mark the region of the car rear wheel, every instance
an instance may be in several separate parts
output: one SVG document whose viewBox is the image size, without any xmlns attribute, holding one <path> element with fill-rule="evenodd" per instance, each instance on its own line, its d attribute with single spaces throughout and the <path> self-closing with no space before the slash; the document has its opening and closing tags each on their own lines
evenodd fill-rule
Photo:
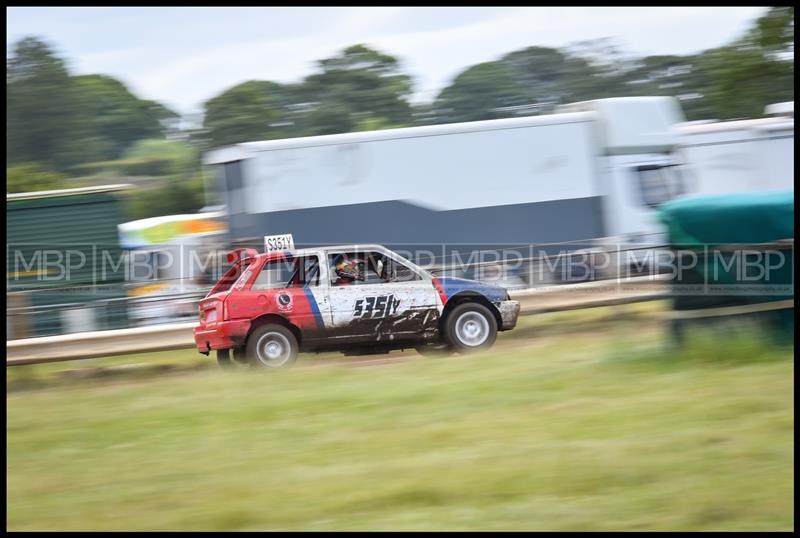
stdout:
<svg viewBox="0 0 800 538">
<path fill-rule="evenodd" d="M 292 332 L 284 326 L 275 324 L 268 324 L 257 328 L 248 338 L 246 349 L 247 358 L 251 365 L 262 368 L 271 369 L 290 368 L 297 359 L 299 348 L 297 340 Z"/>
<path fill-rule="evenodd" d="M 217 361 L 220 367 L 224 369 L 230 369 L 235 366 L 230 357 L 230 349 L 221 349 L 217 351 Z"/>
<path fill-rule="evenodd" d="M 242 365 L 248 364 L 247 353 L 245 347 L 238 347 L 233 349 L 233 359 L 235 363 Z"/>
<path fill-rule="evenodd" d="M 468 352 L 488 349 L 494 344 L 497 334 L 497 322 L 491 311 L 486 307 L 478 303 L 469 302 L 457 306 L 450 312 L 445 321 L 445 340 L 458 352 Z"/>
</svg>

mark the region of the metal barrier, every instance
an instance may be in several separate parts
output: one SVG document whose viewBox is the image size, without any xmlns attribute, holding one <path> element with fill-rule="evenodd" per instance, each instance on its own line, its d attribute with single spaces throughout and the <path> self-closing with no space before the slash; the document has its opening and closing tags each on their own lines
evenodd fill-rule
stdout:
<svg viewBox="0 0 800 538">
<path fill-rule="evenodd" d="M 195 308 L 191 308 L 208 290 L 204 288 L 193 287 L 190 293 L 179 293 L 149 297 L 129 297 L 105 298 L 98 301 L 66 302 L 44 306 L 26 306 L 22 300 L 25 294 L 39 291 L 8 293 L 7 328 L 10 334 L 24 334 L 28 319 L 34 313 L 51 312 L 61 314 L 84 309 L 99 309 L 101 318 L 111 305 L 120 305 L 127 309 L 182 303 L 185 323 L 175 323 L 173 314 L 159 318 L 145 313 L 140 321 L 147 323 L 170 322 L 169 324 L 103 331 L 83 332 L 7 341 L 8 365 L 97 357 L 111 354 L 192 347 L 191 331 L 180 328 L 194 325 Z M 521 301 L 523 315 L 628 303 L 668 297 L 665 281 L 670 279 L 670 274 L 651 274 L 647 276 L 618 279 L 597 279 L 597 275 L 587 275 L 591 280 L 577 284 L 565 284 L 563 280 L 542 285 L 543 281 L 536 281 L 537 286 L 531 286 L 531 280 L 519 277 L 527 271 L 532 272 L 536 264 L 550 264 L 547 255 L 514 260 L 514 282 L 507 281 L 509 267 L 499 260 L 474 262 L 458 265 L 445 263 L 429 268 L 434 274 L 491 268 L 500 269 L 490 281 L 507 287 L 511 295 Z M 758 245 L 736 245 L 729 248 L 787 248 L 793 250 L 793 239 Z M 643 245 L 639 247 L 608 249 L 606 253 L 620 253 L 633 250 L 659 249 L 666 245 Z M 56 352 L 53 348 L 63 342 L 65 346 Z M 183 290 L 183 282 L 177 281 L 174 286 Z M 131 283 L 119 284 L 126 289 Z M 73 323 L 72 327 L 79 327 L 81 323 Z M 575 252 L 581 257 L 586 253 Z"/>
<path fill-rule="evenodd" d="M 7 341 L 7 366 L 78 360 L 133 353 L 193 348 L 195 346 L 191 329 L 197 324 L 193 321 L 186 323 L 178 323 L 126 329 L 78 333 Z M 665 275 L 651 277 L 640 277 L 622 281 L 604 281 L 563 285 L 510 292 L 512 298 L 521 302 L 523 315 L 623 304 L 666 298 L 667 294 Z"/>
<path fill-rule="evenodd" d="M 201 286 L 186 278 L 157 280 L 155 284 L 175 292 L 156 295 L 129 296 L 137 288 L 143 286 L 146 282 L 122 282 L 114 284 L 97 284 L 69 285 L 56 288 L 43 287 L 8 293 L 7 328 L 10 337 L 15 339 L 102 330 L 130 328 L 192 320 L 196 315 L 196 303 L 211 289 L 212 285 Z M 437 276 L 458 276 L 495 283 L 515 292 L 527 289 L 553 286 L 576 281 L 590 282 L 617 277 L 616 270 L 611 275 L 591 270 L 574 279 L 573 271 L 579 258 L 583 264 L 588 253 L 587 249 L 580 249 L 567 254 L 530 256 L 484 261 L 483 255 L 504 255 L 510 251 L 526 250 L 521 245 L 494 251 L 478 251 L 481 261 L 455 261 L 444 258 L 425 268 Z M 606 253 L 618 256 L 628 251 L 658 249 L 664 245 L 649 244 L 634 246 L 613 245 Z M 563 248 L 587 245 L 587 241 L 529 245 L 530 249 L 549 247 Z M 57 297 L 48 304 L 35 304 L 43 302 L 40 294 Z M 100 297 L 104 293 L 117 295 L 113 297 Z M 554 271 L 553 258 L 559 266 Z"/>
<path fill-rule="evenodd" d="M 138 328 L 90 332 L 7 341 L 7 366 L 76 360 L 141 352 L 159 351 L 190 348 L 193 344 L 191 328 L 197 324 L 193 322 Z"/>
</svg>

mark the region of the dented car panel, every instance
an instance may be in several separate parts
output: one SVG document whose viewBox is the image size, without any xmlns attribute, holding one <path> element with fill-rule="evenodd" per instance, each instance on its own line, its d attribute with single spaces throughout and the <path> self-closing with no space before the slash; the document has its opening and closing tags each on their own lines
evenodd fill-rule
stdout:
<svg viewBox="0 0 800 538">
<path fill-rule="evenodd" d="M 501 324 L 502 330 L 508 330 L 513 329 L 516 325 L 520 310 L 521 307 L 519 301 L 507 300 L 509 301 L 502 301 L 496 304 L 496 306 L 499 310 L 502 322 Z"/>
<path fill-rule="evenodd" d="M 194 329 L 194 334 L 197 347 L 200 352 L 206 354 L 212 350 L 236 348 L 244 345 L 251 324 L 250 320 L 233 320 L 235 321 L 223 322 L 216 324 L 212 327 L 198 327 Z"/>
<path fill-rule="evenodd" d="M 360 344 L 398 346 L 440 339 L 441 321 L 449 300 L 466 297 L 481 298 L 495 309 L 502 321 L 497 329 L 506 330 L 515 327 L 520 305 L 510 300 L 504 288 L 466 279 L 446 277 L 434 277 L 418 266 L 379 245 L 347 247 L 332 247 L 234 257 L 234 268 L 241 264 L 238 272 L 231 270 L 227 283 L 217 285 L 207 297 L 200 302 L 200 323 L 193 331 L 198 352 L 243 347 L 250 330 L 263 320 L 282 321 L 294 326 L 302 350 L 327 349 L 344 349 Z M 350 252 L 356 249 L 381 258 L 384 272 L 380 277 L 343 285 L 339 284 L 330 261 L 337 253 Z M 265 276 L 280 263 L 293 269 L 290 280 L 264 286 Z M 402 271 L 402 282 L 396 279 L 398 266 Z"/>
<path fill-rule="evenodd" d="M 443 303 L 454 296 L 460 294 L 470 294 L 479 295 L 484 297 L 493 303 L 508 299 L 508 294 L 506 289 L 501 287 L 467 279 L 451 277 L 439 277 L 434 279 L 436 287 L 443 299 Z"/>
</svg>

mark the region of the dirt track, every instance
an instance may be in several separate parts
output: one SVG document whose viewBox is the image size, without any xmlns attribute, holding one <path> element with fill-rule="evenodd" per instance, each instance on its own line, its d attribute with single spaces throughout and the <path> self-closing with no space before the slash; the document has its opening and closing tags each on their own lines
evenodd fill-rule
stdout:
<svg viewBox="0 0 800 538">
<path fill-rule="evenodd" d="M 533 353 L 537 350 L 563 345 L 569 347 L 576 339 L 607 338 L 613 333 L 623 335 L 633 330 L 638 334 L 651 331 L 656 338 L 664 324 L 658 312 L 649 307 L 651 311 L 642 312 L 643 305 L 629 305 L 595 310 L 590 314 L 577 312 L 524 318 L 515 330 L 500 335 L 493 350 L 527 349 Z M 198 355 L 195 360 L 187 361 L 184 357 L 178 358 L 173 362 L 156 364 L 146 362 L 147 358 L 146 354 L 136 356 L 136 362 L 100 367 L 87 365 L 77 369 L 64 362 L 65 369 L 58 371 L 55 377 L 62 382 L 108 382 L 121 383 L 145 380 L 156 376 L 175 375 L 184 375 L 206 371 L 224 371 L 220 370 L 213 355 L 206 357 Z M 457 354 L 446 356 L 422 356 L 413 349 L 391 353 L 348 357 L 335 353 L 329 353 L 319 356 L 312 354 L 301 354 L 294 368 L 299 369 L 329 367 L 358 368 L 388 366 L 417 361 L 456 361 L 463 357 Z M 49 383 L 23 383 L 18 380 L 7 383 L 7 391 L 25 390 L 46 387 Z M 246 371 L 247 366 L 237 366 L 233 371 Z"/>
</svg>

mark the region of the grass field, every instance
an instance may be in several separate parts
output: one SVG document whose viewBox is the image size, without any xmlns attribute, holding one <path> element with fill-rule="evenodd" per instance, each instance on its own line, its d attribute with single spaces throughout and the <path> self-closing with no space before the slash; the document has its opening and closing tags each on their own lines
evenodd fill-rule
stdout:
<svg viewBox="0 0 800 538">
<path fill-rule="evenodd" d="M 773 348 L 752 337 L 698 336 L 678 354 L 657 325 L 624 318 L 588 320 L 582 331 L 558 332 L 550 329 L 572 319 L 553 315 L 546 322 L 526 320 L 517 332 L 502 335 L 493 351 L 477 356 L 417 360 L 388 366 L 296 368 L 282 373 L 224 372 L 212 368 L 175 374 L 75 380 L 62 376 L 74 363 L 9 368 L 7 407 L 7 525 L 9 530 L 136 530 L 409 529 L 458 530 L 793 530 L 793 348 Z M 199 364 L 207 360 L 187 351 L 101 361 L 108 366 L 132 360 Z"/>
</svg>

